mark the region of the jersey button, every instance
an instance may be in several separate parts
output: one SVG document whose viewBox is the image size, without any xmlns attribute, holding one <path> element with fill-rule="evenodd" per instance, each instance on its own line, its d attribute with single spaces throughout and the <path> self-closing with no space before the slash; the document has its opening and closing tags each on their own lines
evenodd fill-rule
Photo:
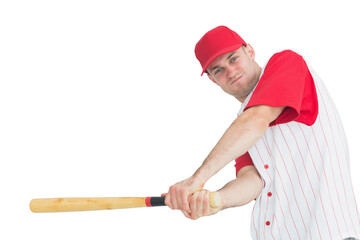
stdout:
<svg viewBox="0 0 360 240">
<path fill-rule="evenodd" d="M 266 163 L 264 166 L 265 169 L 268 169 L 269 167 L 268 163 L 267 165 Z"/>
<path fill-rule="evenodd" d="M 266 224 L 268 227 L 270 225 L 270 221 L 267 221 Z"/>
<path fill-rule="evenodd" d="M 272 196 L 272 193 L 270 192 L 268 192 L 267 196 L 270 197 Z"/>
</svg>

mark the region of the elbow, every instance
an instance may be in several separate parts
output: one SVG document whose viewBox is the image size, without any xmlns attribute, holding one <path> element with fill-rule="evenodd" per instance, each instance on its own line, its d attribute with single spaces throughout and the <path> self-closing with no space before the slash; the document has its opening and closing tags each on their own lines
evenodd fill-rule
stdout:
<svg viewBox="0 0 360 240">
<path fill-rule="evenodd" d="M 257 116 L 255 115 L 252 120 L 253 123 L 257 129 L 259 129 L 260 138 L 264 133 L 265 135 L 265 133 L 268 128 L 270 124 L 270 123 L 267 118 L 264 118 L 266 117 L 259 115 L 261 116 Z"/>
<path fill-rule="evenodd" d="M 265 134 L 265 132 L 272 122 L 276 120 L 278 118 L 285 108 L 284 106 L 280 107 L 273 107 L 265 105 L 259 105 L 248 108 L 243 113 L 245 120 L 251 124 L 259 129 L 261 129 Z"/>
<path fill-rule="evenodd" d="M 245 186 L 247 187 L 247 191 L 248 195 L 246 203 L 248 203 L 255 199 L 259 196 L 262 191 L 263 187 L 263 182 L 261 177 L 259 173 L 254 166 L 247 166 L 245 167 L 239 171 L 237 178 L 240 179 L 245 182 Z"/>
<path fill-rule="evenodd" d="M 246 176 L 251 184 L 251 189 L 249 193 L 250 199 L 249 197 L 249 202 L 250 202 L 258 197 L 262 191 L 263 187 L 263 182 L 257 170 L 253 171 L 250 172 L 252 173 L 246 174 L 249 176 Z"/>
<path fill-rule="evenodd" d="M 255 199 L 259 196 L 262 191 L 263 187 L 263 182 L 260 176 L 258 175 L 256 176 L 254 176 L 254 186 L 253 199 Z"/>
<path fill-rule="evenodd" d="M 260 138 L 264 135 L 270 124 L 269 120 L 267 118 L 260 114 L 246 114 L 243 119 L 243 123 L 245 124 L 246 128 L 252 132 L 256 138 Z"/>
</svg>

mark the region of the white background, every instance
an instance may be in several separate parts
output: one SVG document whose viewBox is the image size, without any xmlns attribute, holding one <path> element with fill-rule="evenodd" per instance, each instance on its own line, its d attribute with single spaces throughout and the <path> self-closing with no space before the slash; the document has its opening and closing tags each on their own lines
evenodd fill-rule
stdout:
<svg viewBox="0 0 360 240">
<path fill-rule="evenodd" d="M 358 112 L 359 80 L 358 71 L 360 48 L 358 1 L 228 1 L 224 0 L 212 1 L 89 1 L 72 0 L 54 1 L 9 1 L 0 2 L 0 220 L 0 239 L 184 239 L 250 239 L 250 216 L 253 203 L 240 208 L 228 209 L 213 216 L 193 221 L 186 218 L 178 211 L 172 211 L 166 207 L 87 212 L 44 214 L 31 213 L 28 206 L 31 198 L 54 197 L 156 196 L 167 191 L 169 186 L 191 175 L 201 163 L 236 116 L 240 103 L 224 93 L 205 77 L 200 77 L 201 68 L 194 55 L 194 46 L 204 33 L 219 25 L 226 25 L 236 31 L 255 48 L 257 62 L 262 66 L 275 51 L 291 48 L 303 54 L 322 78 L 331 93 L 341 115 L 349 142 L 353 182 L 358 201 L 360 201 L 360 160 Z M 207 183 L 206 188 L 216 190 L 236 176 L 232 163 Z"/>
</svg>

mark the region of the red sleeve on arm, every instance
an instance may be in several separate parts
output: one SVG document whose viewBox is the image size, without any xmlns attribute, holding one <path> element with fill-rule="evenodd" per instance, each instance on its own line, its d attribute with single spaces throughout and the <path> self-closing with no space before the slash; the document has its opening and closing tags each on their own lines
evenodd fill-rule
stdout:
<svg viewBox="0 0 360 240">
<path fill-rule="evenodd" d="M 236 174 L 237 176 L 238 171 L 242 168 L 249 165 L 254 165 L 250 156 L 248 152 L 246 152 L 246 153 L 236 159 L 235 162 Z"/>
<path fill-rule="evenodd" d="M 274 107 L 286 107 L 277 119 L 270 124 L 271 126 L 292 121 L 295 121 L 310 125 L 314 124 L 318 114 L 318 103 L 315 84 L 305 61 L 301 56 L 290 50 L 287 50 L 276 54 L 271 58 L 266 66 L 263 74 L 260 79 L 258 84 L 251 97 L 244 111 L 250 107 L 258 105 L 266 105 Z"/>
</svg>

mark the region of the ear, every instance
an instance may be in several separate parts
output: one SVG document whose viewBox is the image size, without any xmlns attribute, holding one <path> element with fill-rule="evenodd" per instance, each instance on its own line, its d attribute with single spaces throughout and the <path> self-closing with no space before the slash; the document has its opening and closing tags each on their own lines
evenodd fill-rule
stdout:
<svg viewBox="0 0 360 240">
<path fill-rule="evenodd" d="M 245 51 L 252 60 L 255 60 L 255 51 L 252 46 L 248 43 L 247 43 L 246 47 L 244 49 Z"/>
<path fill-rule="evenodd" d="M 207 75 L 209 79 L 217 85 L 218 85 L 218 84 L 215 80 L 210 74 L 206 72 Z"/>
</svg>

